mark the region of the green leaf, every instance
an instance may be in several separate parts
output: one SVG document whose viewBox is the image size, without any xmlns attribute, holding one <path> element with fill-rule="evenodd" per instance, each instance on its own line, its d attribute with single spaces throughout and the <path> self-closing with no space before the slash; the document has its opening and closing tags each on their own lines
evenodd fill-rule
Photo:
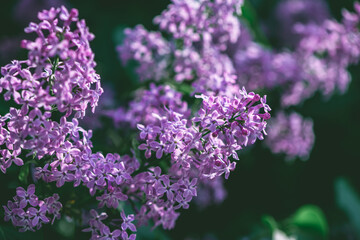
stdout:
<svg viewBox="0 0 360 240">
<path fill-rule="evenodd" d="M 134 152 L 136 159 L 138 159 L 138 162 L 139 160 L 141 165 L 142 163 L 142 155 L 139 149 L 138 148 L 140 144 L 138 140 L 134 137 L 132 139 L 132 148 Z"/>
<path fill-rule="evenodd" d="M 324 215 L 322 211 L 319 207 L 312 205 L 305 205 L 298 209 L 291 219 L 291 223 L 301 229 L 309 230 L 320 235 L 325 238 L 328 234 L 328 227 L 325 216 Z"/>
<path fill-rule="evenodd" d="M 193 87 L 187 84 L 181 84 L 178 86 L 178 90 L 184 94 L 186 95 L 190 95 L 194 90 Z"/>
<path fill-rule="evenodd" d="M 1 226 L 0 227 L 0 239 L 5 240 L 6 240 L 5 233 Z"/>
<path fill-rule="evenodd" d="M 262 44 L 266 46 L 270 45 L 262 30 L 260 28 L 261 25 L 259 23 L 256 11 L 252 5 L 249 0 L 245 0 L 243 5 L 242 8 L 242 13 L 241 17 L 244 22 L 246 22 L 251 31 L 254 38 L 257 42 Z"/>
<path fill-rule="evenodd" d="M 61 235 L 64 237 L 69 238 L 74 237 L 75 231 L 75 222 L 73 219 L 64 217 L 66 218 L 61 218 L 56 224 L 56 231 Z"/>
<path fill-rule="evenodd" d="M 351 223 L 356 230 L 359 237 L 360 237 L 360 199 L 357 193 L 352 187 L 349 183 L 348 181 L 343 178 L 338 178 L 335 182 L 335 187 L 336 201 L 338 206 L 344 211 L 345 211 Z"/>
<path fill-rule="evenodd" d="M 270 229 L 271 233 L 272 234 L 277 228 L 278 230 L 278 225 L 276 221 L 273 217 L 268 215 L 264 215 L 262 218 L 262 222 L 266 227 Z"/>
<path fill-rule="evenodd" d="M 27 184 L 28 180 L 29 170 L 29 164 L 27 164 L 25 163 L 20 169 L 20 171 L 18 177 L 19 179 L 22 184 Z"/>
</svg>

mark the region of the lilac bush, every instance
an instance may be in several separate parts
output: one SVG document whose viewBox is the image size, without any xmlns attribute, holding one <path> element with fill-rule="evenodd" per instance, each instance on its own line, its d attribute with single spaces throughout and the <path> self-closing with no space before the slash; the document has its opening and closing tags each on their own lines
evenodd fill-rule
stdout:
<svg viewBox="0 0 360 240">
<path fill-rule="evenodd" d="M 61 218 L 79 219 L 79 214 L 71 204 L 60 203 L 61 188 L 70 187 L 87 190 L 90 201 L 80 206 L 83 215 L 77 224 L 94 239 L 135 239 L 137 230 L 144 225 L 160 226 L 164 229 L 173 229 L 182 209 L 188 209 L 193 200 L 202 207 L 223 201 L 227 194 L 223 184 L 235 167 L 245 148 L 267 138 L 264 142 L 273 153 L 284 153 L 287 159 L 308 158 L 314 143 L 313 122 L 296 113 L 286 114 L 289 107 L 299 105 L 318 91 L 327 97 L 337 90 L 345 92 L 350 81 L 348 66 L 358 62 L 360 55 L 360 35 L 358 27 L 360 19 L 360 4 L 355 3 L 355 14 L 344 10 L 342 23 L 328 19 L 327 12 L 320 16 L 321 20 L 302 22 L 287 22 L 296 33 L 296 40 L 292 49 L 273 50 L 256 41 L 242 15 L 243 0 L 172 0 L 168 7 L 154 20 L 160 31 L 148 31 L 141 25 L 125 29 L 123 42 L 117 49 L 122 64 L 136 63 L 135 72 L 141 85 L 126 105 L 109 104 L 90 118 L 95 124 L 84 124 L 101 128 L 100 116 L 110 118 L 113 122 L 112 131 L 126 130 L 125 136 L 132 145 L 125 152 L 98 151 L 92 142 L 93 130 L 81 127 L 89 108 L 94 113 L 103 92 L 90 43 L 95 38 L 75 9 L 68 10 L 64 6 L 41 11 L 38 15 L 39 23 L 31 22 L 24 32 L 34 34 L 36 40 L 23 40 L 20 46 L 28 51 L 27 60 L 15 60 L 1 68 L 0 93 L 14 105 L 4 116 L 0 116 L 0 169 L 5 175 L 16 166 L 31 167 L 31 183 L 26 190 L 22 187 L 16 188 L 16 196 L 4 206 L 5 218 L 21 231 L 38 230 L 43 225 Z M 269 121 L 271 109 L 263 92 L 277 92 L 279 101 L 272 107 L 278 115 Z M 35 185 L 39 186 L 40 195 L 35 195 Z M 50 194 L 42 186 L 58 192 Z"/>
</svg>

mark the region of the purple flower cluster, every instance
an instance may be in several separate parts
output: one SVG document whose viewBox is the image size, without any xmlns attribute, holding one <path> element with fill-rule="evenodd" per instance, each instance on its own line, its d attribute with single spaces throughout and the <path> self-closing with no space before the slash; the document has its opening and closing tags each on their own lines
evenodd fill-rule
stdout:
<svg viewBox="0 0 360 240">
<path fill-rule="evenodd" d="M 6 173 L 6 169 L 14 163 L 19 166 L 23 165 L 24 161 L 20 157 L 20 153 L 26 153 L 26 157 L 32 156 L 40 159 L 52 157 L 52 165 L 59 162 L 65 163 L 73 161 L 75 157 L 80 156 L 81 151 L 78 149 L 89 149 L 91 145 L 90 139 L 92 134 L 91 131 L 88 132 L 78 126 L 78 121 L 74 118 L 72 122 L 68 122 L 65 117 L 62 117 L 60 123 L 51 120 L 51 112 L 47 111 L 43 112 L 37 108 L 29 110 L 28 106 L 24 105 L 21 109 L 11 108 L 9 113 L 0 118 L 0 133 L 1 131 L 0 144 L 1 148 L 0 153 L 0 168 L 2 172 Z M 59 182 L 59 186 L 64 183 Z"/>
<path fill-rule="evenodd" d="M 275 52 L 267 49 L 249 39 L 241 44 L 237 45 L 233 59 L 236 71 L 239 77 L 239 82 L 251 90 L 262 88 L 269 88 L 280 87 L 284 89 L 281 99 L 281 104 L 285 107 L 299 104 L 319 90 L 326 97 L 330 96 L 337 88 L 341 93 L 345 92 L 350 82 L 350 75 L 347 70 L 348 66 L 358 62 L 360 57 L 360 33 L 357 27 L 359 23 L 360 10 L 359 3 L 355 3 L 356 14 L 343 10 L 343 19 L 341 23 L 334 20 L 325 20 L 321 22 L 311 21 L 305 25 L 298 22 L 293 26 L 298 38 L 298 42 L 293 52 L 289 51 Z"/>
<path fill-rule="evenodd" d="M 354 3 L 356 13 L 351 13 L 343 9 L 343 18 L 341 23 L 334 20 L 327 20 L 321 25 L 310 24 L 306 25 L 296 25 L 296 30 L 303 36 L 298 46 L 297 53 L 299 57 L 299 61 L 303 74 L 304 81 L 299 81 L 292 85 L 284 96 L 283 101 L 283 105 L 293 105 L 297 104 L 304 98 L 319 90 L 326 96 L 330 96 L 336 89 L 343 93 L 346 91 L 351 79 L 350 75 L 347 70 L 348 65 L 359 62 L 360 55 L 360 33 L 358 27 L 360 23 L 360 3 Z"/>
<path fill-rule="evenodd" d="M 156 114 L 161 116 L 166 114 L 166 109 L 171 109 L 174 111 L 184 115 L 186 117 L 190 116 L 190 111 L 186 102 L 182 100 L 182 94 L 174 89 L 168 85 L 162 85 L 156 86 L 155 84 L 151 83 L 148 90 L 140 89 L 135 92 L 135 99 L 131 101 L 128 105 L 128 109 L 124 109 L 123 107 L 117 108 L 119 109 L 105 111 L 105 115 L 111 118 L 117 126 L 122 123 L 128 123 L 131 127 L 136 128 L 137 123 L 148 125 L 156 121 L 156 117 L 152 114 Z"/>
<path fill-rule="evenodd" d="M 19 186 L 16 190 L 16 195 L 13 199 L 15 201 L 8 201 L 7 205 L 3 206 L 5 214 L 4 221 L 11 221 L 14 226 L 20 227 L 19 231 L 24 232 L 29 230 L 31 231 L 35 231 L 35 229 L 40 229 L 42 225 L 50 222 L 53 223 L 56 218 L 60 219 L 60 211 L 63 205 L 58 201 L 60 197 L 56 194 L 43 200 L 39 200 L 39 199 L 35 194 L 35 186 L 36 185 L 32 184 L 28 186 L 27 190 Z"/>
<path fill-rule="evenodd" d="M 359 16 L 345 11 L 342 24 L 332 20 L 327 20 L 321 25 L 310 24 L 306 25 L 297 24 L 295 28 L 301 38 L 294 52 L 287 51 L 279 52 L 272 51 L 250 41 L 244 46 L 239 45 L 233 58 L 236 71 L 238 75 L 239 82 L 251 90 L 263 88 L 272 89 L 276 87 L 280 87 L 284 89 L 281 98 L 281 104 L 285 107 L 296 105 L 313 96 L 315 92 L 319 91 L 325 96 L 330 96 L 335 90 L 339 89 L 341 93 L 345 92 L 350 82 L 350 75 L 347 70 L 348 66 L 359 61 L 360 33 L 356 27 L 359 22 Z"/>
<path fill-rule="evenodd" d="M 123 210 L 121 213 L 121 219 L 118 219 L 121 221 L 121 225 L 117 224 L 115 219 L 111 221 L 111 224 L 119 227 L 112 232 L 108 226 L 102 222 L 107 219 L 108 219 L 108 215 L 104 212 L 99 215 L 93 208 L 90 212 L 91 216 L 89 223 L 90 227 L 83 230 L 85 232 L 91 232 L 91 240 L 101 239 L 112 240 L 116 240 L 120 239 L 125 240 L 136 240 L 136 234 L 132 234 L 129 236 L 127 229 L 131 230 L 132 232 L 136 232 L 136 226 L 131 222 L 135 219 L 133 214 L 126 216 Z"/>
<path fill-rule="evenodd" d="M 154 19 L 155 23 L 159 24 L 159 27 L 172 37 L 172 41 L 168 42 L 162 37 L 160 33 L 148 32 L 141 26 L 137 26 L 134 30 L 128 29 L 125 30 L 126 37 L 123 44 L 117 48 L 124 64 L 130 59 L 135 60 L 139 63 L 139 68 L 137 69 L 140 79 L 152 79 L 157 80 L 171 78 L 178 82 L 186 80 L 196 80 L 193 86 L 196 93 L 207 93 L 233 95 L 239 90 L 239 88 L 232 77 L 226 77 L 234 73 L 233 65 L 228 55 L 221 53 L 227 49 L 227 45 L 232 44 L 237 42 L 240 35 L 240 23 L 237 15 L 241 13 L 242 0 L 220 1 L 199 0 L 178 1 L 174 0 L 162 14 Z"/>
<path fill-rule="evenodd" d="M 240 35 L 239 24 L 236 14 L 241 14 L 241 7 L 243 3 L 243 0 L 236 0 L 224 1 L 218 0 L 214 1 L 204 0 L 188 0 L 184 1 L 178 0 L 173 0 L 166 10 L 163 11 L 161 15 L 155 18 L 154 22 L 159 25 L 161 29 L 166 31 L 173 35 L 175 39 L 180 39 L 186 46 L 190 46 L 194 42 L 202 41 L 206 42 L 211 41 L 215 41 L 219 47 L 221 47 L 228 42 L 235 42 Z"/>
<path fill-rule="evenodd" d="M 146 199 L 144 204 L 137 211 L 136 219 L 138 220 L 138 224 L 141 225 L 146 224 L 151 218 L 156 226 L 162 225 L 164 229 L 170 229 L 175 226 L 175 222 L 179 215 L 175 210 L 182 208 L 186 209 L 189 208 L 189 203 L 193 197 L 197 196 L 196 185 L 197 181 L 196 177 L 191 179 L 187 176 L 173 175 L 166 173 L 162 174 L 160 167 L 150 168 L 150 169 L 135 176 L 134 179 L 135 183 L 132 192 L 138 196 Z"/>
<path fill-rule="evenodd" d="M 40 24 L 32 23 L 25 29 L 25 33 L 37 33 L 36 41 L 22 40 L 22 47 L 29 50 L 28 56 L 28 60 L 20 61 L 15 60 L 1 69 L 2 78 L 0 78 L 0 92 L 6 91 L 4 95 L 5 100 L 13 99 L 17 104 L 24 105 L 34 108 L 42 108 L 49 110 L 56 108 L 58 111 L 63 112 L 68 116 L 74 111 L 76 112 L 76 117 L 84 117 L 86 108 L 90 104 L 94 112 L 99 97 L 103 91 L 100 85 L 100 78 L 93 68 L 97 65 L 94 61 L 94 55 L 89 45 L 89 41 L 91 41 L 95 36 L 89 32 L 84 20 L 79 20 L 77 10 L 73 8 L 70 12 L 64 7 L 42 11 L 38 15 Z M 70 26 L 77 26 L 73 31 Z"/>
<path fill-rule="evenodd" d="M 299 11 L 309 17 L 302 23 L 294 16 L 294 20 L 290 21 L 297 37 L 297 43 L 294 51 L 287 50 L 278 52 L 270 50 L 255 42 L 250 35 L 246 25 L 236 17 L 236 7 L 241 6 L 241 2 L 227 1 L 190 1 L 173 1 L 163 13 L 154 20 L 173 40 L 168 42 L 158 33 L 153 32 L 149 33 L 139 26 L 134 30 L 127 29 L 126 32 L 145 32 L 141 34 L 131 34 L 124 40 L 124 45 L 119 47 L 121 56 L 138 61 L 141 66 L 150 64 L 145 62 L 151 59 L 151 65 L 156 67 L 144 67 L 140 77 L 147 74 L 154 75 L 151 71 L 155 68 L 159 78 L 166 79 L 173 76 L 174 81 L 191 80 L 194 93 L 213 94 L 232 96 L 239 90 L 239 86 L 245 86 L 249 91 L 264 88 L 284 88 L 281 98 L 281 104 L 285 107 L 299 104 L 318 91 L 329 97 L 337 88 L 344 93 L 351 79 L 346 67 L 359 61 L 359 31 L 356 27 L 359 23 L 359 15 L 343 11 L 343 22 L 339 23 L 334 20 L 326 20 L 327 13 L 320 14 L 319 19 L 312 19 L 313 14 L 307 14 L 315 8 L 308 7 L 314 5 L 318 9 L 322 2 L 315 3 L 305 0 L 290 1 L 289 6 L 294 7 L 294 15 Z M 208 24 L 223 15 L 231 24 Z M 135 45 L 146 42 L 144 46 L 131 51 L 127 50 L 130 43 Z M 155 36 L 153 45 L 149 43 L 149 38 L 143 39 L 145 34 Z M 159 55 L 159 45 L 166 50 Z M 357 2 L 354 10 L 360 9 Z M 230 30 L 237 26 L 237 31 Z"/>
<path fill-rule="evenodd" d="M 291 160 L 297 157 L 304 159 L 308 158 L 313 146 L 315 138 L 313 130 L 313 123 L 311 119 L 305 119 L 300 115 L 294 112 L 289 115 L 287 115 L 282 112 L 280 112 L 277 116 L 269 121 L 269 125 L 268 136 L 265 141 L 266 145 L 270 148 L 272 152 L 277 153 L 281 153 L 285 154 L 287 159 Z"/>
<path fill-rule="evenodd" d="M 139 63 L 139 65 L 136 70 L 140 80 L 159 80 L 168 77 L 166 69 L 168 66 L 168 60 L 170 52 L 170 44 L 166 40 L 162 38 L 161 34 L 157 32 L 148 32 L 142 25 L 138 25 L 133 29 L 125 29 L 125 39 L 122 45 L 117 47 L 117 51 L 119 52 L 120 58 L 123 64 L 126 65 L 130 60 L 134 60 Z"/>
<path fill-rule="evenodd" d="M 258 139 L 262 140 L 265 132 L 266 124 L 266 120 L 270 118 L 270 108 L 266 103 L 266 97 L 262 98 L 257 94 L 247 93 L 244 89 L 239 92 L 239 97 L 229 98 L 228 97 L 199 95 L 197 97 L 203 99 L 203 104 L 196 117 L 189 121 L 180 114 L 173 111 L 169 110 L 166 116 L 158 116 L 158 123 L 145 126 L 139 124 L 138 127 L 141 130 L 140 137 L 147 142 L 140 145 L 138 149 L 145 150 L 145 157 L 150 158 L 153 151 L 159 160 L 165 154 L 171 155 L 172 164 L 171 169 L 172 172 L 179 172 L 183 175 L 188 175 L 194 168 L 199 170 L 198 176 L 211 179 L 225 174 L 226 180 L 231 172 L 235 167 L 235 162 L 230 161 L 231 158 L 238 159 L 237 151 L 250 144 L 252 144 Z"/>
</svg>

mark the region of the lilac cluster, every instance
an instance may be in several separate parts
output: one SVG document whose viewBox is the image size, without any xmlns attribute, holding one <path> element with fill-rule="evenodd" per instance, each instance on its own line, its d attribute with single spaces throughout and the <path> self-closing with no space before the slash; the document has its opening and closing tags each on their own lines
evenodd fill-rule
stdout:
<svg viewBox="0 0 360 240">
<path fill-rule="evenodd" d="M 175 226 L 175 222 L 179 215 L 175 210 L 182 208 L 186 209 L 189 208 L 189 204 L 193 197 L 197 196 L 196 186 L 197 178 L 191 178 L 187 176 L 181 176 L 180 174 L 162 173 L 160 167 L 150 168 L 146 171 L 142 172 L 134 177 L 135 184 L 131 190 L 138 198 L 144 198 L 146 203 L 136 210 L 138 212 L 136 216 L 139 225 L 147 224 L 150 219 L 154 222 L 154 226 L 162 225 L 163 229 L 171 229 Z"/>
<path fill-rule="evenodd" d="M 132 234 L 129 236 L 127 229 L 131 230 L 132 232 L 136 232 L 136 226 L 131 222 L 135 219 L 133 214 L 126 216 L 124 211 L 121 212 L 121 219 L 118 219 L 121 221 L 121 225 L 117 223 L 116 219 L 111 220 L 111 224 L 119 227 L 113 231 L 110 230 L 109 226 L 102 222 L 108 219 L 108 215 L 104 212 L 98 214 L 96 210 L 93 209 L 90 211 L 91 217 L 89 224 L 90 227 L 83 230 L 85 232 L 91 232 L 91 240 L 101 239 L 112 240 L 116 240 L 120 239 L 125 240 L 136 240 L 136 234 Z"/>
<path fill-rule="evenodd" d="M 140 137 L 147 142 L 140 145 L 138 149 L 145 150 L 145 156 L 149 159 L 154 151 L 157 159 L 161 159 L 164 154 L 171 155 L 171 161 L 172 163 L 170 171 L 184 175 L 189 175 L 192 169 L 197 169 L 200 177 L 213 179 L 225 173 L 226 180 L 231 172 L 235 167 L 235 162 L 231 162 L 231 158 L 238 159 L 237 151 L 250 144 L 252 144 L 258 139 L 262 140 L 266 125 L 266 120 L 270 118 L 270 108 L 266 103 L 266 97 L 262 98 L 259 95 L 252 92 L 248 93 L 244 89 L 239 92 L 239 97 L 232 98 L 217 96 L 198 95 L 197 97 L 202 99 L 203 103 L 196 117 L 189 121 L 180 114 L 170 110 L 166 116 L 158 116 L 158 123 L 145 126 L 139 124 L 138 127 L 141 130 Z"/>
<path fill-rule="evenodd" d="M 182 94 L 174 89 L 168 85 L 161 85 L 157 86 L 153 83 L 151 83 L 148 90 L 140 89 L 135 92 L 135 99 L 131 101 L 128 105 L 128 109 L 121 107 L 114 110 L 109 110 L 104 112 L 105 115 L 111 118 L 114 122 L 117 127 L 119 124 L 128 123 L 131 127 L 136 128 L 137 123 L 148 125 L 156 121 L 156 117 L 152 114 L 165 115 L 167 109 L 171 109 L 174 111 L 184 115 L 187 118 L 190 114 L 190 110 L 187 103 L 182 99 Z"/>
<path fill-rule="evenodd" d="M 76 117 L 84 117 L 86 108 L 90 104 L 93 112 L 98 102 L 99 97 L 103 91 L 100 85 L 100 78 L 93 68 L 97 65 L 94 61 L 94 55 L 90 47 L 89 43 L 95 36 L 89 32 L 84 20 L 79 20 L 77 10 L 73 8 L 70 12 L 64 7 L 42 11 L 38 15 L 40 24 L 32 23 L 25 29 L 25 33 L 37 33 L 36 41 L 22 40 L 22 47 L 29 50 L 28 56 L 28 60 L 20 61 L 15 60 L 1 69 L 2 78 L 0 78 L 0 93 L 6 91 L 4 95 L 5 100 L 13 99 L 17 104 L 24 105 L 34 108 L 43 108 L 46 110 L 56 109 L 61 112 L 65 112 L 68 117 L 74 110 L 76 113 Z M 76 26 L 74 30 L 70 28 Z"/>
<path fill-rule="evenodd" d="M 292 160 L 297 157 L 304 159 L 308 158 L 313 146 L 315 138 L 313 130 L 313 123 L 311 119 L 305 119 L 300 115 L 294 112 L 289 115 L 287 115 L 281 111 L 277 116 L 269 121 L 269 125 L 268 136 L 265 142 L 272 152 L 277 153 L 281 153 L 285 154 L 288 160 Z"/>
<path fill-rule="evenodd" d="M 297 52 L 301 69 L 303 74 L 304 81 L 298 81 L 290 87 L 284 95 L 283 100 L 283 105 L 293 105 L 297 104 L 303 99 L 312 95 L 315 91 L 320 90 L 326 96 L 330 96 L 337 88 L 342 94 L 346 91 L 351 79 L 347 69 L 348 66 L 358 62 L 360 57 L 360 33 L 358 27 L 360 23 L 360 3 L 354 3 L 356 13 L 351 13 L 343 9 L 343 18 L 341 23 L 334 20 L 327 20 L 321 25 L 310 24 L 306 25 L 296 25 L 296 31 L 303 36 L 298 46 Z"/>
<path fill-rule="evenodd" d="M 162 37 L 160 33 L 148 32 L 141 26 L 137 26 L 134 30 L 128 29 L 125 30 L 126 37 L 123 44 L 118 49 L 121 59 L 125 64 L 129 59 L 136 60 L 139 64 L 139 68 L 137 69 L 140 79 L 153 79 L 155 80 L 171 78 L 178 82 L 189 81 L 195 80 L 193 85 L 195 93 L 203 93 L 224 94 L 230 96 L 235 94 L 239 89 L 232 77 L 227 77 L 235 73 L 230 57 L 223 53 L 229 44 L 235 44 L 240 36 L 240 23 L 237 16 L 241 13 L 242 0 L 220 1 L 199 0 L 178 1 L 174 0 L 162 14 L 154 19 L 155 23 L 159 24 L 159 27 L 172 37 L 172 41 L 168 42 Z"/>
<path fill-rule="evenodd" d="M 117 50 L 119 53 L 121 61 L 125 65 L 131 60 L 135 60 L 139 65 L 136 70 L 140 80 L 153 80 L 157 81 L 164 78 L 168 77 L 167 72 L 168 63 L 170 55 L 171 46 L 166 40 L 162 38 L 161 34 L 157 32 L 148 32 L 142 25 L 138 25 L 133 29 L 125 29 L 125 39 L 122 45 L 118 46 Z"/>
<path fill-rule="evenodd" d="M 228 42 L 235 42 L 240 35 L 239 24 L 236 14 L 241 14 L 241 7 L 243 3 L 243 0 L 236 0 L 224 1 L 218 0 L 214 1 L 204 0 L 188 0 L 184 1 L 178 0 L 173 0 L 166 10 L 163 11 L 161 15 L 155 18 L 154 22 L 160 26 L 160 29 L 167 31 L 176 39 L 180 39 L 184 45 L 189 46 L 194 42 L 205 41 L 203 42 L 214 41 L 220 47 L 221 47 Z"/>
<path fill-rule="evenodd" d="M 6 173 L 6 169 L 14 163 L 19 166 L 23 165 L 24 161 L 20 158 L 20 154 L 26 153 L 26 157 L 32 156 L 38 159 L 47 159 L 51 157 L 53 165 L 60 162 L 64 163 L 69 162 L 73 162 L 75 158 L 81 154 L 81 149 L 88 149 L 92 146 L 90 140 L 92 135 L 91 131 L 86 131 L 78 126 L 78 121 L 74 118 L 70 123 L 62 116 L 60 123 L 56 121 L 51 121 L 51 112 L 47 111 L 43 112 L 37 108 L 31 110 L 25 105 L 20 109 L 11 108 L 9 113 L 0 118 L 0 130 L 2 134 L 0 140 L 0 144 L 1 148 L 0 153 L 0 168 L 2 172 Z M 62 185 L 60 179 L 59 185 Z"/>
<path fill-rule="evenodd" d="M 19 231 L 24 232 L 29 230 L 31 231 L 35 231 L 35 229 L 40 229 L 42 225 L 50 222 L 53 223 L 56 218 L 59 219 L 60 217 L 60 211 L 63 205 L 58 201 L 60 197 L 56 194 L 43 200 L 39 200 L 39 199 L 35 194 L 35 186 L 36 185 L 32 184 L 28 186 L 27 190 L 19 186 L 16 190 L 16 196 L 13 197 L 14 201 L 8 201 L 7 205 L 3 206 L 5 214 L 4 221 L 11 221 L 14 226 L 20 227 Z"/>
<path fill-rule="evenodd" d="M 285 107 L 299 104 L 319 90 L 326 97 L 330 96 L 337 88 L 341 93 L 345 92 L 350 82 L 350 75 L 347 70 L 348 66 L 358 62 L 360 57 L 360 33 L 358 29 L 360 11 L 359 3 L 355 3 L 356 14 L 343 10 L 343 19 L 341 23 L 334 20 L 314 21 L 309 21 L 308 25 L 297 22 L 292 26 L 297 35 L 297 44 L 293 52 L 287 50 L 282 52 L 277 52 L 269 50 L 250 40 L 236 46 L 237 49 L 233 59 L 236 71 L 239 77 L 239 82 L 252 90 L 260 88 L 269 88 L 280 87 L 284 89 L 281 100 L 281 104 Z"/>
<path fill-rule="evenodd" d="M 346 67 L 359 61 L 359 31 L 357 27 L 359 23 L 359 4 L 355 3 L 356 14 L 347 11 L 343 11 L 343 20 L 340 24 L 334 20 L 327 20 L 327 12 L 322 1 L 294 0 L 285 1 L 279 9 L 291 7 L 288 13 L 291 21 L 281 21 L 285 24 L 290 24 L 296 36 L 295 50 L 274 51 L 266 48 L 253 40 L 245 24 L 235 16 L 239 12 L 235 9 L 241 5 L 241 1 L 190 1 L 173 1 L 161 15 L 155 18 L 155 23 L 172 38 L 171 44 L 165 42 L 160 33 L 156 34 L 157 39 L 154 43 L 161 42 L 167 45 L 166 49 L 171 49 L 170 57 L 161 57 L 168 60 L 165 65 L 152 56 L 152 64 L 160 66 L 168 66 L 158 71 L 160 75 L 170 77 L 174 75 L 173 79 L 178 82 L 190 80 L 194 89 L 194 93 L 217 94 L 230 96 L 237 92 L 240 86 L 245 86 L 249 91 L 264 88 L 283 88 L 281 99 L 282 106 L 286 107 L 299 104 L 319 90 L 325 96 L 329 96 L 337 89 L 344 93 L 351 79 Z M 132 36 L 124 42 L 142 42 L 143 36 Z M 139 58 L 139 54 L 132 52 L 126 57 L 139 61 L 141 66 L 143 60 Z M 224 16 L 231 24 L 216 22 L 209 25 L 214 19 L 218 20 L 219 16 Z M 320 8 L 325 10 L 315 16 L 309 12 Z M 298 19 L 298 14 L 307 16 L 305 20 Z M 143 75 L 148 73 L 152 75 L 149 70 L 141 73 Z M 230 31 L 235 25 L 238 30 Z"/>
<path fill-rule="evenodd" d="M 13 99 L 20 107 L 10 109 L 8 113 L 0 117 L 0 169 L 4 174 L 13 163 L 19 166 L 24 164 L 26 158 L 32 157 L 39 164 L 45 164 L 45 167 L 36 167 L 35 178 L 42 179 L 46 182 L 56 182 L 57 187 L 61 187 L 65 182 L 74 182 L 75 187 L 84 182 L 92 194 L 97 190 L 97 186 L 104 188 L 104 179 L 100 168 L 95 170 L 98 166 L 89 164 L 105 159 L 100 153 L 92 154 L 91 132 L 79 127 L 77 117 L 84 117 L 88 104 L 94 109 L 103 90 L 100 86 L 100 79 L 95 70 L 94 55 L 88 43 L 95 37 L 88 30 L 84 20 L 78 20 L 78 13 L 76 9 L 69 11 L 64 7 L 42 11 L 38 15 L 40 24 L 32 23 L 24 31 L 28 33 L 34 32 L 38 35 L 35 41 L 24 40 L 21 45 L 28 50 L 28 60 L 20 61 L 15 60 L 1 69 L 0 92 L 4 92 L 4 100 Z M 11 220 L 15 226 L 21 227 L 20 231 L 39 229 L 43 223 L 49 222 L 48 215 L 55 215 L 54 219 L 60 217 L 61 205 L 56 194 L 41 201 L 34 195 L 35 185 L 30 185 L 27 191 L 19 187 L 14 202 L 10 202 L 6 208 L 5 220 Z M 115 170 L 122 171 L 118 175 L 127 177 L 124 165 L 119 164 L 118 169 L 112 166 L 112 173 L 116 175 Z M 53 111 L 59 112 L 60 121 L 54 120 Z M 109 155 L 105 160 L 114 163 L 117 158 Z M 75 110 L 74 116 L 69 122 L 66 118 L 70 117 Z M 122 181 L 121 176 L 115 181 Z M 28 202 L 31 206 L 25 209 Z M 94 162 L 87 161 L 90 157 Z M 131 167 L 126 169 L 131 172 Z"/>
</svg>

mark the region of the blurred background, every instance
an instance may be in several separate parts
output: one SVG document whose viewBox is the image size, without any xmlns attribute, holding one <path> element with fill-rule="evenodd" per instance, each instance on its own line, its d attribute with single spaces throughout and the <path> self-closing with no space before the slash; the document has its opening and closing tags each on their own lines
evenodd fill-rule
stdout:
<svg viewBox="0 0 360 240">
<path fill-rule="evenodd" d="M 174 230 L 168 231 L 157 229 L 153 232 L 146 228 L 138 230 L 138 239 L 269 239 L 269 232 L 278 228 L 295 233 L 298 239 L 360 239 L 360 163 L 360 123 L 360 69 L 358 65 L 350 67 L 352 81 L 347 92 L 343 95 L 336 94 L 329 99 L 325 99 L 319 94 L 292 109 L 314 120 L 315 144 L 308 160 L 304 161 L 297 159 L 291 162 L 285 160 L 283 154 L 275 155 L 262 145 L 258 143 L 249 150 L 242 152 L 236 169 L 226 183 L 227 197 L 222 203 L 203 208 L 193 205 L 186 211 L 182 211 Z M 131 97 L 131 93 L 138 87 L 139 83 L 132 71 L 122 66 L 115 50 L 116 46 L 121 43 L 124 28 L 141 24 L 150 30 L 158 30 L 151 20 L 170 4 L 165 0 L 124 0 L 120 1 L 94 0 L 11 0 L 1 2 L 0 15 L 0 65 L 3 66 L 12 60 L 26 58 L 26 52 L 20 48 L 20 41 L 27 37 L 23 31 L 30 21 L 35 21 L 37 12 L 42 9 L 62 5 L 77 8 L 80 14 L 96 37 L 91 45 L 98 65 L 96 69 L 101 76 L 103 86 L 113 89 L 117 105 L 125 104 Z M 251 28 L 262 42 L 272 48 L 279 48 L 286 37 L 286 33 L 276 13 L 280 0 L 248 0 L 243 10 Z M 16 229 L 1 219 L 0 226 L 0 239 L 86 239 L 87 235 L 71 229 L 66 223 L 56 226 L 56 231 L 47 226 L 38 233 L 17 234 Z M 16 183 L 14 176 L 0 174 L 1 188 L 0 204 L 4 205 L 14 194 Z M 326 12 L 330 18 L 340 19 L 342 8 L 353 9 L 353 0 L 328 0 Z M 0 115 L 8 113 L 9 104 L 0 100 Z M 94 132 L 94 147 L 101 143 L 101 132 Z M 309 15 L 315 18 L 321 13 L 315 12 Z M 291 38 L 287 44 L 291 48 Z M 71 232 L 67 236 L 61 232 Z"/>
</svg>

